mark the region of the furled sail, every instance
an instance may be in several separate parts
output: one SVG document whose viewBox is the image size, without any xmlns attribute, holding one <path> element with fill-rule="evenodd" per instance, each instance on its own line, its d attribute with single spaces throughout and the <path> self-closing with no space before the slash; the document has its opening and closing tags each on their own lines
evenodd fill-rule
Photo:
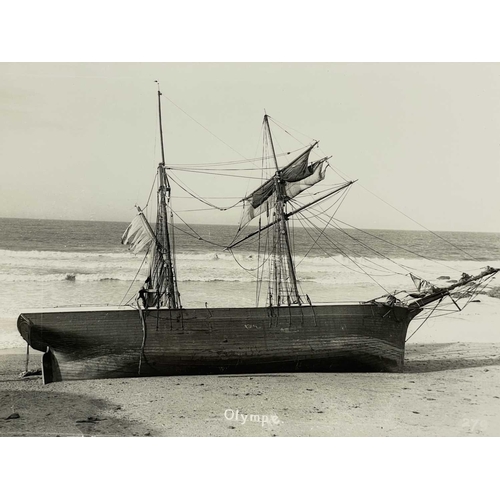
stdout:
<svg viewBox="0 0 500 500">
<path fill-rule="evenodd" d="M 155 239 L 155 236 L 143 213 L 141 211 L 132 221 L 125 231 L 122 237 L 121 244 L 129 245 L 131 252 L 137 253 L 149 247 Z"/>
<path fill-rule="evenodd" d="M 326 169 L 325 158 L 308 165 L 308 157 L 313 145 L 287 166 L 280 170 L 279 173 L 281 180 L 285 182 L 285 191 L 286 199 L 291 199 L 318 182 L 324 179 Z M 273 177 L 243 200 L 243 209 L 240 224 L 240 228 L 244 226 L 255 217 L 266 212 L 268 213 L 276 203 L 276 192 L 275 177 Z"/>
<path fill-rule="evenodd" d="M 429 282 L 412 274 L 413 273 L 409 273 L 409 275 L 413 282 L 419 293 L 424 294 L 430 293 L 434 291 L 435 291 L 435 286 L 433 285 Z"/>
</svg>

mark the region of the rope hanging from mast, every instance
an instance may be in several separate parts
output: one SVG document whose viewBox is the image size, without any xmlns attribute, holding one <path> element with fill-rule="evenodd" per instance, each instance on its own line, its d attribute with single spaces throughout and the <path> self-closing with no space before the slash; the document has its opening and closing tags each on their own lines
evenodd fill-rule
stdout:
<svg viewBox="0 0 500 500">
<path fill-rule="evenodd" d="M 158 188 L 157 193 L 157 215 L 155 233 L 155 243 L 152 255 L 149 275 L 146 281 L 146 289 L 141 292 L 147 296 L 146 304 L 158 307 L 165 306 L 172 309 L 177 309 L 181 307 L 179 293 L 177 287 L 177 279 L 172 250 L 172 236 L 169 231 L 169 220 L 172 215 L 170 208 L 170 196 L 171 190 L 168 176 L 165 167 L 165 152 L 163 135 L 161 101 L 161 93 L 158 80 L 156 81 L 158 88 L 158 111 L 161 147 L 161 161 L 158 166 L 157 171 Z"/>
</svg>

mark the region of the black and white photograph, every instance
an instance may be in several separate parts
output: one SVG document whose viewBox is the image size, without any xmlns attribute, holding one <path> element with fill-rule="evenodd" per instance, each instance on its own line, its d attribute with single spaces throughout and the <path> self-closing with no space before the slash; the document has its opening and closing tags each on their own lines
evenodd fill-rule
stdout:
<svg viewBox="0 0 500 500">
<path fill-rule="evenodd" d="M 388 495 L 387 484 L 412 472 L 442 482 L 441 496 L 451 495 L 452 487 L 483 498 L 494 475 L 494 461 L 484 460 L 500 432 L 500 93 L 500 75 L 493 13 L 439 2 L 406 8 L 396 2 L 337 4 L 314 2 L 301 7 L 272 2 L 233 6 L 230 2 L 126 5 L 113 2 L 73 6 L 52 2 L 8 7 L 0 68 L 0 439 L 3 470 L 15 492 L 21 485 L 10 469 L 44 496 L 75 491 L 100 498 L 98 480 L 109 487 L 108 496 L 144 496 L 158 487 L 164 474 L 184 497 L 187 491 L 242 497 L 310 496 L 340 480 L 339 494 Z M 429 484 L 414 480 L 405 485 L 420 498 Z M 70 484 L 54 492 L 51 474 Z M 445 485 L 447 474 L 454 474 L 454 485 Z"/>
<path fill-rule="evenodd" d="M 498 231 L 498 177 L 500 68 L 498 64 L 238 63 L 22 63 L 2 65 L 2 148 L 3 180 L 0 264 L 4 293 L 0 333 L 2 369 L 2 435 L 227 436 L 455 436 L 500 434 L 499 299 L 500 235 Z"/>
</svg>

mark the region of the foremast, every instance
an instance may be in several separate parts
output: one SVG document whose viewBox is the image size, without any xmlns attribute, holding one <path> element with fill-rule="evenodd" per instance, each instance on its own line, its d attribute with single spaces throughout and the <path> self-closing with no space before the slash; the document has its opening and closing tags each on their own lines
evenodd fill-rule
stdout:
<svg viewBox="0 0 500 500">
<path fill-rule="evenodd" d="M 274 215 L 275 221 L 273 235 L 273 249 L 271 275 L 269 295 L 269 305 L 301 304 L 301 300 L 298 288 L 294 264 L 290 244 L 288 225 L 288 219 L 286 215 L 286 204 L 285 181 L 281 178 L 281 173 L 278 164 L 267 113 L 265 114 L 264 121 L 269 141 L 276 170 L 274 178 L 276 198 L 275 212 Z M 286 265 L 285 267 L 283 257 L 285 258 Z"/>
<path fill-rule="evenodd" d="M 161 99 L 161 92 L 158 88 L 158 105 L 161 151 L 162 158 L 157 170 L 158 185 L 157 196 L 157 215 L 155 233 L 155 243 L 152 256 L 149 276 L 146 281 L 148 286 L 149 298 L 151 298 L 151 292 L 156 295 L 154 303 L 157 307 L 167 307 L 173 309 L 181 308 L 180 295 L 178 289 L 174 255 L 175 251 L 173 233 L 169 231 L 169 226 L 173 227 L 173 215 L 170 204 L 171 187 L 165 167 L 165 157 L 162 124 Z"/>
</svg>

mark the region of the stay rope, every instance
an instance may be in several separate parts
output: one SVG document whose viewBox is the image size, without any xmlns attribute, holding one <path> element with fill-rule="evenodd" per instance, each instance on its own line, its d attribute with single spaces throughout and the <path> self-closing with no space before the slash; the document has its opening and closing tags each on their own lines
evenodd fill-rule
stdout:
<svg viewBox="0 0 500 500">
<path fill-rule="evenodd" d="M 409 341 L 419 330 L 426 322 L 432 315 L 440 303 L 442 302 L 443 298 L 441 298 L 436 304 L 429 314 L 428 315 L 424 320 L 412 334 L 412 335 L 405 340 L 405 343 Z"/>
<path fill-rule="evenodd" d="M 389 291 L 382 285 L 371 275 L 360 265 L 357 263 L 345 252 L 330 238 L 325 234 L 325 239 L 331 244 L 345 257 L 349 260 L 356 266 L 361 270 L 358 271 L 351 269 L 343 263 L 339 262 L 325 250 L 320 246 L 318 245 L 326 255 L 341 265 L 354 272 L 357 272 L 361 274 L 365 274 L 389 295 Z M 316 225 L 311 222 L 308 223 L 319 232 L 321 230 Z"/>
<path fill-rule="evenodd" d="M 339 225 L 335 223 L 335 225 L 328 226 L 332 229 L 337 230 L 365 248 L 375 253 L 384 259 L 388 260 L 397 266 L 406 271 L 412 269 L 391 259 L 367 244 L 351 235 L 342 229 Z M 378 266 L 394 275 L 402 275 L 406 276 L 408 272 L 402 273 L 398 273 L 372 261 L 372 260 L 367 257 L 360 254 L 352 249 L 350 249 L 360 257 L 370 262 L 374 265 Z M 329 225 L 335 214 L 335 212 L 328 222 L 325 221 L 321 214 L 315 213 L 314 216 L 309 218 L 319 219 Z M 317 212 L 315 209 L 309 209 L 310 212 Z"/>
<path fill-rule="evenodd" d="M 179 106 L 166 95 L 162 94 L 162 96 L 166 99 L 183 113 L 196 123 L 205 130 L 222 143 L 230 149 L 240 156 L 247 162 L 254 164 L 254 162 L 246 157 L 220 138 L 188 113 L 183 109 Z"/>
<path fill-rule="evenodd" d="M 235 207 L 241 202 L 241 199 L 233 205 L 226 207 L 220 207 L 210 202 L 183 186 L 181 181 L 177 177 L 171 173 L 169 177 L 170 177 L 173 182 L 180 188 L 194 198 L 204 204 L 211 207 L 211 208 L 216 209 L 221 211 L 225 211 Z"/>
<path fill-rule="evenodd" d="M 432 234 L 455 248 L 471 258 L 473 260 L 478 261 L 478 259 L 467 252 L 453 243 L 443 237 L 435 232 L 429 229 L 409 216 L 404 213 L 400 210 L 395 207 L 372 192 L 361 184 L 359 185 L 364 189 L 377 198 L 401 214 L 416 224 Z"/>
<path fill-rule="evenodd" d="M 435 260 L 424 256 L 418 253 L 413 251 L 380 237 L 342 221 L 339 219 L 334 219 L 338 222 L 357 230 L 374 238 L 382 241 L 403 250 L 426 260 L 439 264 L 452 270 L 460 273 L 460 270 L 447 265 L 440 261 Z"/>
</svg>

